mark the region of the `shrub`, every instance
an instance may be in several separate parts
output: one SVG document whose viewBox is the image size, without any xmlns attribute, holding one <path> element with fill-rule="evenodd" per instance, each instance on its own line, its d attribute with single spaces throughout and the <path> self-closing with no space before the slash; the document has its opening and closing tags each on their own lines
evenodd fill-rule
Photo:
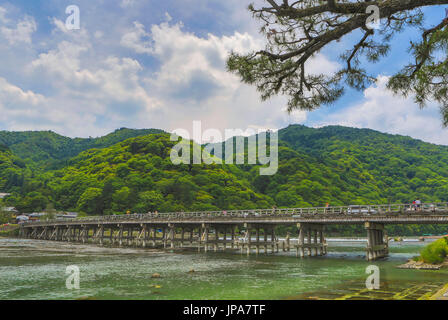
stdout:
<svg viewBox="0 0 448 320">
<path fill-rule="evenodd" d="M 434 242 L 425 247 L 421 252 L 421 257 L 424 262 L 433 264 L 442 263 L 444 260 L 448 255 L 448 237 L 445 237 Z"/>
</svg>

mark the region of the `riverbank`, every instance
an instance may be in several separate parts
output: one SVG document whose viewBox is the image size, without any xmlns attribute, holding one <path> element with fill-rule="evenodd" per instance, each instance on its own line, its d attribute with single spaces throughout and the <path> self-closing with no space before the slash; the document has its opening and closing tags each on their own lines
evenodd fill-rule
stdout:
<svg viewBox="0 0 448 320">
<path fill-rule="evenodd" d="M 448 260 L 440 264 L 432 264 L 426 263 L 422 261 L 416 261 L 412 259 L 406 263 L 402 265 L 400 265 L 396 268 L 403 269 L 407 269 L 428 270 L 439 270 L 443 268 L 448 268 Z"/>
<path fill-rule="evenodd" d="M 18 237 L 19 233 L 19 226 L 17 225 L 2 225 L 4 226 L 0 226 L 0 238 L 7 238 L 14 237 Z"/>
</svg>

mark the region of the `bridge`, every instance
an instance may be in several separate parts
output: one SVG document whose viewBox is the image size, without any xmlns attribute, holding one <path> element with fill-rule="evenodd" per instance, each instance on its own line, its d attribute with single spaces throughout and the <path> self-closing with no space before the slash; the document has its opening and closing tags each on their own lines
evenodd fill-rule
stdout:
<svg viewBox="0 0 448 320">
<path fill-rule="evenodd" d="M 248 254 L 254 251 L 258 254 L 262 248 L 265 253 L 271 252 L 288 251 L 295 248 L 297 257 L 326 255 L 327 245 L 324 235 L 325 225 L 344 225 L 353 224 L 364 225 L 367 235 L 366 260 L 375 260 L 388 255 L 388 238 L 383 227 L 388 224 L 448 224 L 448 203 L 424 203 L 417 207 L 411 204 L 371 205 L 357 205 L 351 206 L 244 210 L 158 213 L 100 216 L 72 219 L 59 219 L 21 223 L 20 236 L 24 238 L 46 240 L 104 244 L 115 246 L 131 246 L 161 248 L 173 248 L 193 247 L 200 251 L 235 249 Z M 292 241 L 288 235 L 282 241 L 275 235 L 275 227 L 280 225 L 297 226 L 298 240 Z"/>
</svg>

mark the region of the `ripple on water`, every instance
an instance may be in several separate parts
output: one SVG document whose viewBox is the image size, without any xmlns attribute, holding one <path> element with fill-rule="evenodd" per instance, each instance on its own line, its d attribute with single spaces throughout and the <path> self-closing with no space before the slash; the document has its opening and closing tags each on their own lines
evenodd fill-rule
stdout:
<svg viewBox="0 0 448 320">
<path fill-rule="evenodd" d="M 330 244 L 330 253 L 327 257 L 297 259 L 294 252 L 289 252 L 278 255 L 260 255 L 256 257 L 230 253 L 218 253 L 200 254 L 191 252 L 171 253 L 154 250 L 147 250 L 132 248 L 112 248 L 56 242 L 0 239 L 0 299 L 84 299 L 88 298 L 107 299 L 260 299 L 307 298 L 314 293 L 324 293 L 328 296 L 335 297 L 346 293 L 344 285 L 350 284 L 350 289 L 361 289 L 365 284 L 365 270 L 369 263 L 364 260 L 364 243 L 346 243 Z M 374 262 L 380 267 L 383 281 L 395 282 L 405 285 L 410 281 L 414 283 L 435 283 L 448 274 L 417 273 L 410 270 L 399 270 L 394 267 L 416 254 L 421 246 L 417 244 L 391 245 L 391 256 L 383 261 Z M 78 265 L 81 273 L 81 290 L 68 291 L 65 286 L 66 277 L 65 270 L 68 265 Z M 153 273 L 160 273 L 162 278 L 154 279 L 150 278 Z"/>
</svg>

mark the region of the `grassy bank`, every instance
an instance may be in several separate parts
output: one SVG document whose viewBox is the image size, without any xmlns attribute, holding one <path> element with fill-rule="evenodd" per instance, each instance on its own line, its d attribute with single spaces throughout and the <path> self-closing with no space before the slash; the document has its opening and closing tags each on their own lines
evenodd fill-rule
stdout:
<svg viewBox="0 0 448 320">
<path fill-rule="evenodd" d="M 419 258 L 418 259 L 426 263 L 434 264 L 438 264 L 443 263 L 448 256 L 448 237 L 445 237 L 431 243 L 422 250 Z"/>
</svg>

